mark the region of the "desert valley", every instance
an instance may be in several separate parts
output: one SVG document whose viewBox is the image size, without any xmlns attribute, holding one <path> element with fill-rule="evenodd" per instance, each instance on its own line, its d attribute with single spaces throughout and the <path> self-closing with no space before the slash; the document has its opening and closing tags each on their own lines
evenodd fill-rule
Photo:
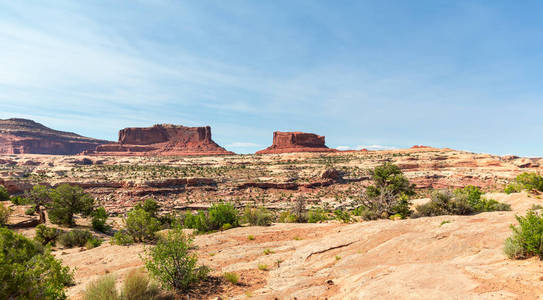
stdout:
<svg viewBox="0 0 543 300">
<path fill-rule="evenodd" d="M 298 132 L 274 132 L 272 146 L 253 154 L 239 155 L 226 150 L 211 139 L 211 127 L 186 127 L 174 125 L 157 125 L 146 128 L 120 129 L 118 142 L 104 141 L 53 130 L 29 120 L 10 119 L 0 121 L 0 182 L 12 199 L 1 203 L 11 211 L 6 226 L 15 232 L 39 241 L 45 227 L 61 235 L 74 230 L 90 232 L 93 243 L 73 246 L 61 241 L 49 245 L 52 255 L 73 271 L 73 282 L 64 290 L 69 299 L 87 299 L 90 284 L 110 275 L 120 286 L 133 270 L 145 272 L 145 258 L 150 248 L 180 222 L 185 236 L 193 236 L 198 264 L 209 267 L 208 276 L 180 292 L 161 296 L 183 299 L 384 299 L 539 299 L 543 292 L 543 276 L 541 263 L 537 256 L 517 249 L 513 254 L 504 250 L 506 239 L 512 235 L 511 225 L 518 225 L 515 217 L 537 212 L 543 204 L 539 191 L 521 180 L 525 174 L 539 174 L 543 168 L 543 159 L 473 153 L 458 150 L 416 146 L 406 149 L 374 151 L 340 151 L 326 147 L 324 136 Z M 65 186 L 77 188 L 93 199 L 93 209 L 102 208 L 106 213 L 102 230 L 96 230 L 94 214 L 75 214 L 73 222 L 67 226 L 55 219 L 55 207 L 30 201 L 37 185 L 54 192 Z M 161 225 L 138 241 L 127 226 L 131 212 L 147 207 L 147 202 L 154 204 L 152 222 L 159 219 Z M 236 212 L 235 220 L 212 229 L 211 210 L 226 204 Z M 483 205 L 459 203 L 464 190 L 471 197 L 473 190 Z M 386 196 L 389 187 L 397 183 L 404 193 Z M 378 183 L 380 171 L 390 175 L 380 187 Z M 381 187 L 375 198 L 367 192 Z M 394 201 L 393 206 L 384 206 L 386 201 Z"/>
</svg>

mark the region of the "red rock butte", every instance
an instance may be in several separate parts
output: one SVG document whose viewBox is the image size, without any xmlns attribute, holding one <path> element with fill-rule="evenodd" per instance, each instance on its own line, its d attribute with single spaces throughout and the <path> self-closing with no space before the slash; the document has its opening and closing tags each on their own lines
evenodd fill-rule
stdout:
<svg viewBox="0 0 543 300">
<path fill-rule="evenodd" d="M 0 154 L 41 154 L 64 155 L 74 155 L 86 150 L 94 149 L 99 145 L 111 142 L 81 136 L 74 133 L 54 130 L 32 120 L 12 118 L 13 119 L 0 120 Z"/>
<path fill-rule="evenodd" d="M 283 132 L 275 131 L 273 137 L 273 145 L 261 151 L 256 152 L 256 154 L 275 154 L 280 153 L 303 152 L 336 152 L 339 150 L 328 148 L 325 144 L 325 137 L 311 133 L 297 132 Z"/>
<path fill-rule="evenodd" d="M 211 129 L 209 126 L 203 127 L 189 127 L 167 124 L 158 124 L 151 127 L 139 128 L 126 128 L 119 131 L 119 139 L 118 143 L 105 144 L 99 146 L 93 151 L 87 151 L 82 154 L 91 155 L 118 155 L 122 156 L 157 155 L 227 155 L 235 153 L 226 150 L 214 142 L 211 138 Z"/>
</svg>

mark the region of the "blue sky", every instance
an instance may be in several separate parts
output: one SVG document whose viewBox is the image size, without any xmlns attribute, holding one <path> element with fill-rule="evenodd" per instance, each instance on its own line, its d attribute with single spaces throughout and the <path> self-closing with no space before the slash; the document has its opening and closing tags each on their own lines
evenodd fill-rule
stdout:
<svg viewBox="0 0 543 300">
<path fill-rule="evenodd" d="M 485 1 L 291 1 L 48 1 L 0 1 L 0 118 L 19 117 L 30 118 L 56 129 L 73 131 L 87 136 L 116 140 L 118 130 L 125 127 L 170 123 L 192 126 L 211 125 L 214 140 L 230 150 L 241 153 L 252 152 L 271 145 L 273 131 L 305 131 L 325 135 L 328 146 L 345 148 L 370 147 L 407 147 L 420 144 L 490 153 L 543 156 L 543 120 L 543 1 Z"/>
</svg>

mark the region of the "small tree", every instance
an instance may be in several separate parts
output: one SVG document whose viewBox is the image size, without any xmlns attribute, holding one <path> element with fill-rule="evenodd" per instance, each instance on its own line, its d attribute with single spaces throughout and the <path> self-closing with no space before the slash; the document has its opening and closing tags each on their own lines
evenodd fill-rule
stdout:
<svg viewBox="0 0 543 300">
<path fill-rule="evenodd" d="M 160 222 L 149 213 L 142 208 L 136 208 L 129 212 L 125 220 L 126 232 L 132 237 L 135 242 L 153 242 L 156 238 L 155 234 L 160 228 Z"/>
<path fill-rule="evenodd" d="M 71 186 L 67 184 L 62 184 L 50 192 L 51 200 L 49 214 L 52 223 L 70 226 L 74 225 L 73 215 L 77 213 L 81 213 L 86 216 L 90 214 L 92 211 L 94 200 L 91 196 L 84 192 L 83 189 L 77 186 Z"/>
<path fill-rule="evenodd" d="M 98 207 L 92 214 L 92 226 L 94 230 L 101 232 L 105 232 L 109 229 L 106 223 L 108 216 L 108 215 L 104 207 Z"/>
<path fill-rule="evenodd" d="M 10 199 L 10 196 L 6 188 L 2 185 L 0 185 L 0 201 L 6 201 Z"/>
<path fill-rule="evenodd" d="M 414 195 L 414 185 L 409 183 L 409 181 L 403 174 L 400 168 L 392 163 L 387 162 L 382 165 L 374 168 L 371 173 L 374 185 L 368 186 L 361 200 L 361 204 L 369 210 L 382 217 L 387 217 L 395 214 L 399 214 L 405 217 L 410 214 L 409 207 L 409 202 L 407 196 Z"/>
<path fill-rule="evenodd" d="M 0 226 L 3 226 L 7 224 L 9 217 L 11 212 L 9 208 L 5 207 L 1 202 L 0 205 Z"/>
<path fill-rule="evenodd" d="M 167 236 L 157 242 L 156 246 L 146 250 L 146 257 L 144 257 L 145 265 L 151 276 L 161 283 L 163 287 L 170 290 L 187 291 L 192 285 L 206 277 L 209 272 L 209 268 L 202 266 L 197 266 L 197 255 L 190 251 L 192 244 L 192 239 L 186 236 L 183 232 L 181 228 L 177 227 L 168 232 Z"/>
<path fill-rule="evenodd" d="M 39 216 L 39 222 L 42 224 L 46 222 L 45 214 L 42 207 L 47 206 L 51 201 L 50 192 L 49 188 L 43 185 L 34 185 L 31 190 L 26 192 L 25 198 L 29 199 L 35 206 L 36 211 Z"/>
<path fill-rule="evenodd" d="M 49 253 L 35 243 L 23 236 L 15 233 L 5 228 L 0 228 L 0 299 L 66 299 L 64 288 L 73 282 L 73 277 L 68 267 L 62 266 L 61 262 Z"/>
</svg>

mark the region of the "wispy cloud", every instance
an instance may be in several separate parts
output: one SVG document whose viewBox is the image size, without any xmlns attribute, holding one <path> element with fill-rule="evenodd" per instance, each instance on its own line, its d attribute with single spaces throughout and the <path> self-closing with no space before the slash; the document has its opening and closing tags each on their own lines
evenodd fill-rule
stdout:
<svg viewBox="0 0 543 300">
<path fill-rule="evenodd" d="M 261 145 L 255 143 L 247 142 L 233 142 L 233 143 L 226 145 L 226 147 L 231 148 L 241 148 L 256 147 L 260 147 Z"/>
</svg>

